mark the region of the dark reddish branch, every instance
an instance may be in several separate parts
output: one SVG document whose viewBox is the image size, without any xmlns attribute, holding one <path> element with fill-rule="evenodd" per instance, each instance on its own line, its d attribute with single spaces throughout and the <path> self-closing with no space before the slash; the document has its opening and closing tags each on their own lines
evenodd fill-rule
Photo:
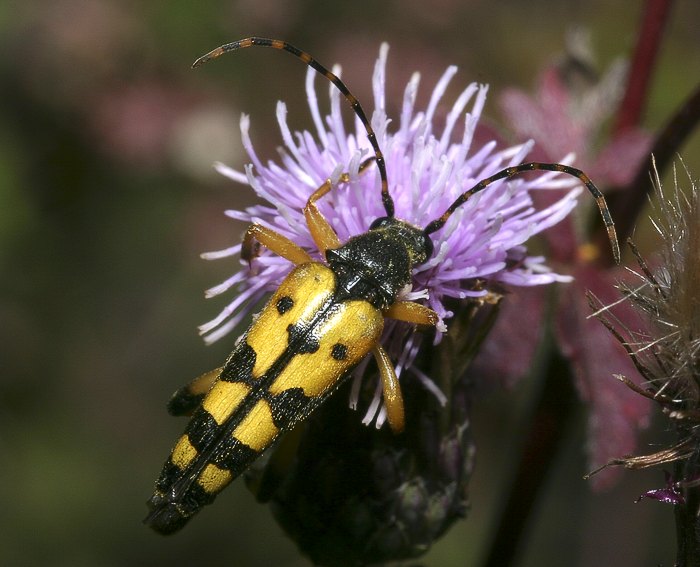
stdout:
<svg viewBox="0 0 700 567">
<path fill-rule="evenodd" d="M 556 353 L 552 353 L 544 382 L 541 387 L 530 424 L 526 429 L 523 446 L 518 462 L 516 473 L 513 477 L 511 486 L 507 490 L 507 497 L 498 519 L 498 525 L 483 567 L 501 567 L 513 565 L 520 559 L 519 553 L 524 547 L 524 539 L 528 525 L 531 521 L 543 486 L 548 480 L 550 471 L 569 430 L 569 425 L 575 416 L 579 400 L 574 388 L 569 366 L 564 359 Z"/>
<path fill-rule="evenodd" d="M 625 188 L 609 195 L 608 201 L 616 227 L 619 239 L 624 242 L 632 233 L 639 214 L 648 201 L 647 197 L 652 189 L 650 173 L 652 168 L 652 155 L 658 171 L 661 176 L 665 170 L 680 150 L 687 139 L 700 123 L 700 83 L 684 103 L 677 110 L 663 128 L 658 133 L 654 140 L 649 158 L 643 162 L 631 183 Z M 604 230 L 599 230 L 594 238 L 599 250 L 612 262 L 610 255 L 607 234 Z"/>
<path fill-rule="evenodd" d="M 647 99 L 652 72 L 663 35 L 664 28 L 668 18 L 673 0 L 647 0 L 643 14 L 643 18 L 639 35 L 633 58 L 626 90 L 618 112 L 615 125 L 613 131 L 613 135 L 621 133 L 628 129 L 638 125 Z"/>
</svg>

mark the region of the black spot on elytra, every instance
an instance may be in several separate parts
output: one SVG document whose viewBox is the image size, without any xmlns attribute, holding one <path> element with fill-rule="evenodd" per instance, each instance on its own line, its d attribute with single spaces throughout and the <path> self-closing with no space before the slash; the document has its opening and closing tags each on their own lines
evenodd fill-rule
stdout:
<svg viewBox="0 0 700 567">
<path fill-rule="evenodd" d="M 287 327 L 288 335 L 289 333 L 288 346 L 291 353 L 296 355 L 301 354 L 309 354 L 317 352 L 320 346 L 319 340 L 310 333 L 307 328 L 299 325 L 291 324 Z"/>
<path fill-rule="evenodd" d="M 213 417 L 201 407 L 193 416 L 186 428 L 186 433 L 192 446 L 196 449 L 198 453 L 202 451 L 212 443 L 217 434 L 219 427 Z"/>
<path fill-rule="evenodd" d="M 236 346 L 225 364 L 219 379 L 229 382 L 238 382 L 249 383 L 252 379 L 252 373 L 256 360 L 256 354 L 253 348 L 248 345 L 244 338 Z"/>
<path fill-rule="evenodd" d="M 271 408 L 272 417 L 274 425 L 281 429 L 287 428 L 304 418 L 313 405 L 314 398 L 310 398 L 305 395 L 303 389 L 299 387 L 289 388 L 274 396 L 271 395 L 265 396 Z"/>
<path fill-rule="evenodd" d="M 249 447 L 231 435 L 228 435 L 220 441 L 214 454 L 211 462 L 218 467 L 230 471 L 234 478 L 248 467 L 260 454 L 260 453 Z"/>
<path fill-rule="evenodd" d="M 348 350 L 346 345 L 339 343 L 335 343 L 332 348 L 331 353 L 332 358 L 339 361 L 345 360 L 347 358 Z"/>
<path fill-rule="evenodd" d="M 293 307 L 294 303 L 293 299 L 288 296 L 283 296 L 277 301 L 276 306 L 278 313 L 281 315 L 289 311 Z"/>
</svg>

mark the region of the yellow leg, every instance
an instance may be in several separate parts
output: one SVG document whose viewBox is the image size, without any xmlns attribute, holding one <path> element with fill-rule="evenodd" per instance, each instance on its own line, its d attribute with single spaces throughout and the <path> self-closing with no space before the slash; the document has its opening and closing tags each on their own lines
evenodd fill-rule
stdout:
<svg viewBox="0 0 700 567">
<path fill-rule="evenodd" d="M 439 319 L 437 314 L 431 309 L 420 304 L 410 301 L 398 301 L 393 304 L 384 312 L 384 316 L 393 319 L 424 326 L 435 326 Z"/>
<path fill-rule="evenodd" d="M 255 257 L 259 254 L 260 245 L 263 245 L 276 254 L 288 260 L 296 265 L 313 261 L 311 257 L 299 246 L 284 236 L 270 229 L 258 224 L 251 224 L 247 230 L 243 239 L 241 251 L 241 257 L 250 264 Z"/>
<path fill-rule="evenodd" d="M 325 195 L 331 190 L 332 186 L 331 180 L 329 178 L 325 183 L 318 188 L 310 197 L 304 209 L 304 215 L 312 237 L 318 248 L 324 255 L 326 250 L 339 248 L 341 243 L 335 231 L 318 209 L 316 205 L 316 201 Z"/>
<path fill-rule="evenodd" d="M 404 430 L 405 420 L 403 400 L 399 383 L 394 368 L 393 364 L 387 352 L 380 344 L 373 348 L 373 354 L 376 360 L 379 370 L 379 374 L 382 381 L 384 402 L 386 409 L 388 422 L 392 430 L 397 434 Z"/>
<path fill-rule="evenodd" d="M 341 243 L 335 231 L 318 209 L 316 205 L 317 201 L 328 193 L 332 188 L 332 183 L 329 178 L 325 183 L 318 188 L 310 197 L 304 209 L 305 218 L 311 234 L 319 250 L 325 255 L 326 250 L 339 248 Z M 360 174 L 376 159 L 372 157 L 361 163 L 359 169 Z M 339 179 L 339 183 L 346 183 L 350 181 L 350 177 L 348 173 L 343 173 Z"/>
<path fill-rule="evenodd" d="M 393 431 L 397 433 L 403 430 L 405 422 L 404 408 L 401 391 L 392 362 L 383 347 L 378 345 L 372 350 L 378 366 L 383 386 L 383 395 L 389 423 Z M 398 301 L 393 304 L 384 312 L 384 316 L 390 318 L 410 323 L 427 326 L 435 326 L 439 319 L 437 314 L 432 310 L 420 304 L 410 301 Z"/>
</svg>

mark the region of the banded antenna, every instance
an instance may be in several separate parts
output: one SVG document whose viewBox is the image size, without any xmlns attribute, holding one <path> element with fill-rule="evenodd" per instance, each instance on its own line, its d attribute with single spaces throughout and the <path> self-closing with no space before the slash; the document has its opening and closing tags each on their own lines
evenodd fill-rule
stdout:
<svg viewBox="0 0 700 567">
<path fill-rule="evenodd" d="M 587 188 L 594 198 L 598 207 L 607 231 L 615 263 L 619 265 L 621 258 L 620 249 L 613 220 L 603 194 L 583 171 L 563 164 L 553 163 L 530 162 L 506 168 L 480 181 L 457 198 L 441 217 L 429 223 L 424 230 L 426 237 L 442 228 L 453 213 L 473 196 L 483 190 L 497 180 L 508 179 L 526 172 L 542 170 L 560 172 L 578 178 Z"/>
<path fill-rule="evenodd" d="M 256 46 L 272 48 L 290 53 L 325 77 L 342 93 L 365 128 L 369 140 L 375 154 L 375 159 L 380 173 L 382 202 L 387 216 L 393 218 L 395 214 L 394 202 L 389 192 L 385 161 L 374 131 L 359 101 L 340 78 L 313 58 L 310 54 L 282 40 L 254 37 L 250 37 L 223 45 L 198 58 L 191 67 L 195 68 L 228 52 Z M 587 188 L 594 198 L 598 207 L 607 231 L 615 263 L 619 265 L 621 254 L 614 224 L 604 196 L 583 171 L 563 164 L 553 163 L 530 162 L 506 168 L 480 181 L 457 198 L 441 216 L 428 224 L 423 231 L 426 237 L 442 228 L 453 213 L 473 196 L 498 180 L 509 179 L 526 172 L 542 170 L 559 172 L 578 178 Z"/>
<path fill-rule="evenodd" d="M 261 47 L 267 47 L 288 52 L 297 57 L 308 66 L 312 68 L 325 77 L 342 93 L 365 128 L 368 138 L 373 149 L 381 180 L 381 198 L 387 217 L 394 217 L 395 212 L 393 200 L 389 192 L 385 161 L 374 131 L 359 101 L 350 91 L 342 80 L 310 55 L 285 41 L 281 40 L 258 37 L 250 37 L 223 45 L 198 58 L 193 64 L 192 69 L 197 67 L 228 52 L 256 46 Z"/>
</svg>

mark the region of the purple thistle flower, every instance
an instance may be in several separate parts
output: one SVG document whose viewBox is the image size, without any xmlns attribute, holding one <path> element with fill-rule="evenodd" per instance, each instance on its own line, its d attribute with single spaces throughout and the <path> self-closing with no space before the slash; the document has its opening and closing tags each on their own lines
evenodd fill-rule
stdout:
<svg viewBox="0 0 700 567">
<path fill-rule="evenodd" d="M 524 245 L 528 239 L 564 219 L 572 209 L 581 190 L 574 179 L 549 172 L 532 180 L 520 178 L 494 184 L 459 208 L 443 229 L 432 235 L 435 251 L 432 258 L 415 269 L 412 289 L 404 291 L 400 299 L 421 300 L 441 317 L 434 340 L 439 342 L 453 313 L 445 304 L 446 299 L 484 298 L 492 285 L 533 286 L 572 279 L 549 270 L 542 256 L 531 256 Z M 217 163 L 217 171 L 237 182 L 249 185 L 265 203 L 242 210 L 225 211 L 233 219 L 268 226 L 300 245 L 315 258 L 322 260 L 305 223 L 302 210 L 309 196 L 330 177 L 334 182 L 347 171 L 351 181 L 336 186 L 317 204 L 342 241 L 367 230 L 372 221 L 385 215 L 380 198 L 378 173 L 374 166 L 359 175 L 359 166 L 372 152 L 363 125 L 355 118 L 354 131 L 348 133 L 341 114 L 341 99 L 336 87 L 330 86 L 330 115 L 321 117 L 314 84 L 316 72 L 309 68 L 305 87 L 316 132 L 292 132 L 286 123 L 286 104 L 278 102 L 277 117 L 284 143 L 278 161 L 263 162 L 254 150 L 249 134 L 250 120 L 246 114 L 241 117 L 242 141 L 251 161 L 243 173 Z M 480 180 L 504 168 L 521 163 L 532 148 L 533 142 L 498 150 L 494 141 L 473 149 L 472 142 L 486 98 L 487 86 L 471 84 L 459 94 L 442 125 L 435 125 L 435 114 L 457 69 L 449 66 L 435 87 L 426 110 L 420 111 L 414 107 L 420 79 L 415 73 L 405 89 L 401 114 L 394 129 L 385 111 L 385 87 L 388 46 L 383 43 L 373 75 L 374 112 L 371 121 L 386 161 L 390 190 L 396 205 L 396 216 L 421 227 L 442 215 L 454 200 Z M 208 298 L 235 289 L 236 296 L 217 317 L 199 328 L 208 343 L 216 341 L 234 329 L 266 294 L 274 290 L 291 269 L 290 262 L 265 250 L 252 263 L 206 293 Z M 397 365 L 397 376 L 404 370 L 412 371 L 440 400 L 442 395 L 430 378 L 411 366 L 424 339 L 407 325 L 388 321 L 382 341 Z M 567 189 L 566 194 L 552 205 L 537 211 L 531 192 Z M 378 427 L 385 421 L 380 406 L 381 384 L 364 420 L 369 423 L 376 417 Z M 206 260 L 237 256 L 241 244 L 220 251 L 203 254 Z M 455 128 L 461 119 L 465 125 L 461 139 L 456 139 Z M 352 404 L 356 403 L 359 381 L 355 384 Z M 354 373 L 360 376 L 364 367 L 362 363 Z"/>
</svg>

